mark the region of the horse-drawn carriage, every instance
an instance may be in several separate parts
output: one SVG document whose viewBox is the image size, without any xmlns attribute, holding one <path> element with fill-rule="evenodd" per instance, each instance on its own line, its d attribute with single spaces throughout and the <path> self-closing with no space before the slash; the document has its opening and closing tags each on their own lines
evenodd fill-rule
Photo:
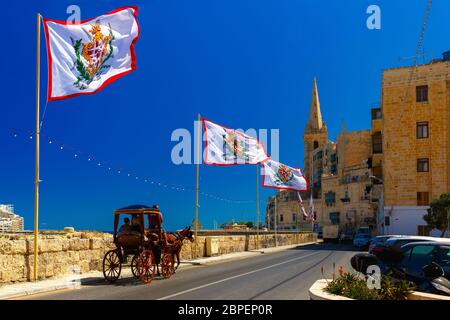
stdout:
<svg viewBox="0 0 450 320">
<path fill-rule="evenodd" d="M 193 236 L 190 227 L 184 229 L 171 235 L 162 229 L 162 216 L 157 206 L 150 207 L 143 205 L 133 205 L 123 208 L 114 211 L 114 236 L 113 241 L 116 247 L 105 254 L 103 261 L 103 273 L 106 280 L 110 282 L 116 281 L 120 276 L 123 265 L 129 264 L 134 277 L 141 279 L 144 283 L 149 284 L 159 272 L 158 264 L 161 264 L 161 273 L 164 278 L 170 278 L 180 263 L 179 255 L 183 241 L 186 238 L 193 242 Z M 118 230 L 120 219 L 125 216 L 123 225 Z M 175 268 L 175 255 L 178 260 L 178 264 Z"/>
</svg>

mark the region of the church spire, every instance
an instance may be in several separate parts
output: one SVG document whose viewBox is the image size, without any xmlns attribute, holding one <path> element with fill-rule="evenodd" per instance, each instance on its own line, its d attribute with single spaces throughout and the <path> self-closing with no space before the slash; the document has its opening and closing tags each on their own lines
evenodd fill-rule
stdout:
<svg viewBox="0 0 450 320">
<path fill-rule="evenodd" d="M 314 78 L 312 94 L 312 101 L 311 101 L 309 117 L 306 128 L 306 131 L 309 132 L 326 131 L 326 127 L 324 122 L 323 122 L 320 108 L 320 104 L 317 86 L 316 76 Z"/>
</svg>

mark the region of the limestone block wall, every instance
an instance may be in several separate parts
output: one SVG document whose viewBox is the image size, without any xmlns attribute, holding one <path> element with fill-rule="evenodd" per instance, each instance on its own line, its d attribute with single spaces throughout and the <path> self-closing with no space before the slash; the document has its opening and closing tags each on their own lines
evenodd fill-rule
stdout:
<svg viewBox="0 0 450 320">
<path fill-rule="evenodd" d="M 448 124 L 450 120 L 450 62 L 446 61 L 418 66 L 411 83 L 411 68 L 396 68 L 383 71 L 382 82 L 382 105 L 383 164 L 384 200 L 386 206 L 417 206 L 417 192 L 429 192 L 429 201 L 448 191 L 450 187 L 450 132 Z M 424 139 L 417 139 L 416 128 L 418 122 L 428 122 L 429 137 Z M 422 102 L 416 102 L 416 86 L 423 86 L 428 85 L 428 101 Z M 429 158 L 429 172 L 417 172 L 417 159 Z"/>
<path fill-rule="evenodd" d="M 78 232 L 58 235 L 41 235 L 38 244 L 38 278 L 41 279 L 49 278 L 70 273 L 71 271 L 84 273 L 96 270 L 101 270 L 102 266 L 102 258 L 107 251 L 114 247 L 112 241 L 112 235 L 104 233 L 99 233 Z M 32 236 L 11 236 L 0 238 L 0 284 L 14 282 L 27 281 L 32 277 L 34 253 L 34 242 Z"/>
<path fill-rule="evenodd" d="M 108 250 L 115 248 L 110 234 L 95 232 L 74 232 L 70 233 L 62 233 L 55 235 L 41 235 L 38 248 L 38 261 L 39 265 L 38 272 L 38 279 L 44 279 L 67 275 L 74 271 L 82 273 L 102 270 L 102 261 L 105 254 Z M 28 235 L 0 236 L 0 286 L 11 283 L 27 281 L 32 278 L 34 250 L 33 236 Z M 248 234 L 246 235 L 236 235 L 214 236 L 218 242 L 218 255 L 257 249 L 257 235 Z M 198 236 L 197 255 L 195 253 L 195 242 L 185 242 L 180 256 L 182 260 L 190 260 L 196 257 L 206 257 L 206 236 Z M 308 233 L 285 233 L 277 235 L 279 246 L 312 242 L 317 240 L 316 234 Z M 259 248 L 266 248 L 275 246 L 275 234 L 263 233 L 259 235 Z"/>
</svg>

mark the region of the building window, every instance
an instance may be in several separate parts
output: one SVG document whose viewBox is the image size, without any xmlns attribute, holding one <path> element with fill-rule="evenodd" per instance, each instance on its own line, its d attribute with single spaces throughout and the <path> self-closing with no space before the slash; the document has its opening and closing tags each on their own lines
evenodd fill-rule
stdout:
<svg viewBox="0 0 450 320">
<path fill-rule="evenodd" d="M 330 157 L 330 161 L 332 162 L 336 162 L 337 160 L 337 156 L 334 152 L 334 154 L 331 154 Z"/>
<path fill-rule="evenodd" d="M 333 206 L 335 203 L 335 193 L 331 191 L 330 191 L 325 194 L 325 202 L 327 206 Z"/>
<path fill-rule="evenodd" d="M 292 213 L 292 221 L 296 222 L 294 221 L 296 221 L 296 216 L 297 214 L 296 213 Z"/>
<path fill-rule="evenodd" d="M 372 120 L 382 119 L 382 115 L 381 108 L 376 108 L 372 109 Z"/>
<path fill-rule="evenodd" d="M 340 213 L 338 212 L 331 212 L 329 215 L 331 223 L 334 224 L 339 224 L 340 222 Z"/>
<path fill-rule="evenodd" d="M 314 141 L 313 146 L 314 150 L 318 148 L 319 146 L 318 141 Z"/>
<path fill-rule="evenodd" d="M 420 206 L 428 206 L 429 204 L 429 193 L 427 192 L 417 192 L 417 205 Z"/>
<path fill-rule="evenodd" d="M 428 158 L 424 158 L 422 159 L 418 159 L 417 162 L 417 172 L 428 172 L 429 170 L 429 160 Z"/>
<path fill-rule="evenodd" d="M 416 89 L 416 102 L 427 102 L 428 100 L 428 86 L 426 85 L 422 86 L 417 86 Z"/>
<path fill-rule="evenodd" d="M 336 174 L 337 170 L 337 166 L 334 164 L 332 165 L 331 165 L 330 169 L 330 173 L 332 174 Z"/>
<path fill-rule="evenodd" d="M 417 139 L 429 138 L 428 122 L 418 122 L 417 125 Z"/>
<path fill-rule="evenodd" d="M 284 221 L 284 217 L 283 214 L 280 214 L 279 218 L 280 216 L 280 222 L 283 222 Z"/>
<path fill-rule="evenodd" d="M 381 132 L 377 132 L 372 135 L 372 144 L 373 154 L 378 154 L 382 153 L 382 137 Z"/>
</svg>

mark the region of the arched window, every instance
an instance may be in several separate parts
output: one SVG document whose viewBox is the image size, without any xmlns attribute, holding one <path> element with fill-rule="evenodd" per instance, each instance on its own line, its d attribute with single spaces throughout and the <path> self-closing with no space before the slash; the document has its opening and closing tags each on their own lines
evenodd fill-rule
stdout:
<svg viewBox="0 0 450 320">
<path fill-rule="evenodd" d="M 319 145 L 318 141 L 314 141 L 313 146 L 314 150 L 318 148 L 319 146 Z"/>
</svg>

